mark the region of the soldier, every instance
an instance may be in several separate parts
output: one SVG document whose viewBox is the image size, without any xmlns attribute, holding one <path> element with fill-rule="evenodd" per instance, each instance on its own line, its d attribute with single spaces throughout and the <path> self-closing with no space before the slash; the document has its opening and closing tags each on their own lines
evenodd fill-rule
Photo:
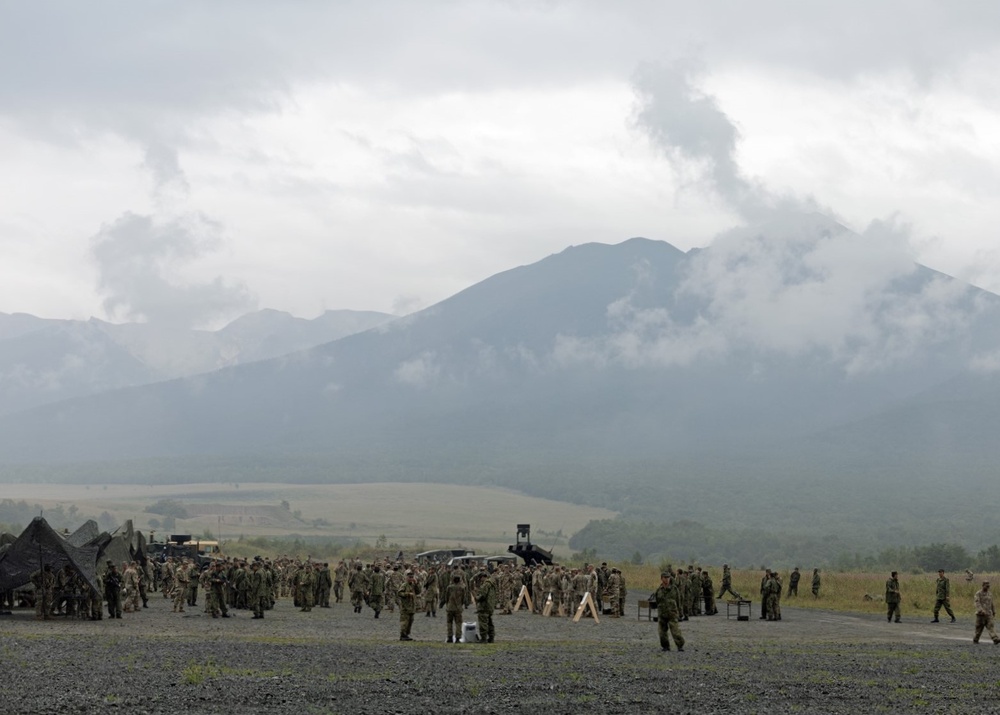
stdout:
<svg viewBox="0 0 1000 715">
<path fill-rule="evenodd" d="M 252 563 L 248 591 L 249 605 L 253 612 L 253 619 L 259 619 L 264 618 L 265 603 L 268 598 L 268 592 L 266 576 L 260 561 L 255 559 Z"/>
<path fill-rule="evenodd" d="M 559 571 L 559 567 L 554 567 L 544 575 L 543 579 L 544 591 L 552 597 L 552 608 L 549 615 L 558 615 L 560 607 L 560 595 L 559 584 L 560 580 Z"/>
<path fill-rule="evenodd" d="M 545 593 L 544 584 L 544 568 L 537 566 L 532 569 L 531 582 L 531 589 L 534 611 L 536 614 L 540 614 L 545 606 L 543 602 Z"/>
<path fill-rule="evenodd" d="M 624 615 L 625 604 L 628 592 L 626 579 L 623 573 L 619 570 L 620 585 L 619 588 L 619 600 L 617 605 L 618 611 L 620 614 Z"/>
<path fill-rule="evenodd" d="M 214 595 L 211 586 L 211 581 L 213 569 L 206 563 L 198 575 L 198 582 L 204 593 L 204 607 L 203 612 L 210 615 L 214 613 L 216 609 L 214 603 Z"/>
<path fill-rule="evenodd" d="M 769 616 L 768 608 L 769 604 L 769 597 L 770 593 L 769 588 L 769 584 L 771 577 L 771 573 L 770 569 L 765 569 L 765 572 L 761 579 L 759 591 L 761 606 L 760 620 L 766 620 Z"/>
<path fill-rule="evenodd" d="M 102 601 L 103 582 L 99 574 L 98 577 L 98 589 L 96 589 L 88 583 L 85 583 L 83 587 L 86 595 L 86 605 L 89 615 L 90 620 L 103 620 Z"/>
<path fill-rule="evenodd" d="M 621 579 L 619 570 L 616 568 L 612 568 L 608 578 L 608 601 L 611 607 L 611 617 L 618 618 L 623 615 L 619 609 L 621 599 L 620 598 Z"/>
<path fill-rule="evenodd" d="M 321 608 L 331 608 L 330 598 L 333 581 L 329 563 L 325 562 L 319 572 L 317 584 L 317 602 Z"/>
<path fill-rule="evenodd" d="M 1000 640 L 994 628 L 994 623 L 995 609 L 990 592 L 990 581 L 984 581 L 981 589 L 975 594 L 974 601 L 976 612 L 976 617 L 975 630 L 973 642 L 978 643 L 982 632 L 985 627 L 992 639 L 994 644 L 1000 644 Z"/>
<path fill-rule="evenodd" d="M 374 611 L 374 618 L 378 619 L 384 604 L 384 595 L 386 584 L 386 576 L 382 572 L 380 567 L 376 564 L 372 570 L 369 586 L 369 595 L 368 604 Z"/>
<path fill-rule="evenodd" d="M 211 570 L 211 575 L 209 580 L 212 594 L 212 606 L 213 608 L 212 615 L 214 619 L 220 616 L 224 618 L 229 618 L 227 603 L 227 596 L 228 578 L 223 568 L 222 562 L 216 562 Z"/>
<path fill-rule="evenodd" d="M 692 566 L 689 566 L 690 581 L 689 594 L 689 598 L 691 606 L 691 614 L 697 616 L 702 614 L 701 599 L 702 592 L 701 583 L 701 568 L 696 569 Z"/>
<path fill-rule="evenodd" d="M 184 606 L 187 600 L 187 590 L 190 579 L 190 571 L 184 558 L 175 568 L 173 579 L 174 581 L 174 594 L 173 611 L 182 613 L 185 612 Z"/>
<path fill-rule="evenodd" d="M 336 567 L 334 571 L 333 590 L 335 599 L 335 603 L 341 603 L 343 599 L 344 586 L 348 572 L 347 566 L 342 559 Z"/>
<path fill-rule="evenodd" d="M 476 603 L 478 626 L 480 642 L 494 643 L 495 631 L 493 620 L 493 613 L 496 607 L 497 592 L 495 584 L 487 576 L 486 571 L 481 571 L 474 582 L 476 593 Z"/>
<path fill-rule="evenodd" d="M 458 643 L 461 637 L 464 609 L 469 600 L 468 591 L 460 574 L 452 576 L 452 581 L 443 593 L 441 600 L 441 606 L 445 608 L 447 623 L 447 643 Z"/>
<path fill-rule="evenodd" d="M 300 611 L 305 612 L 311 612 L 314 603 L 314 599 L 316 580 L 316 576 L 312 562 L 306 562 L 298 575 L 298 585 L 299 599 L 301 606 Z"/>
<path fill-rule="evenodd" d="M 439 593 L 440 593 L 436 566 L 430 566 L 423 580 L 423 587 L 424 609 L 426 617 L 436 616 Z"/>
<path fill-rule="evenodd" d="M 74 615 L 75 600 L 72 598 L 76 580 L 74 571 L 72 565 L 66 564 L 63 569 L 59 570 L 55 578 L 55 594 L 54 601 L 55 611 L 59 614 Z"/>
<path fill-rule="evenodd" d="M 121 576 L 113 562 L 109 560 L 107 564 L 108 567 L 103 579 L 105 600 L 106 600 L 110 619 L 122 619 L 122 610 L 121 593 L 122 583 Z"/>
<path fill-rule="evenodd" d="M 582 604 L 584 598 L 589 590 L 589 578 L 587 574 L 578 569 L 574 569 L 574 575 L 572 579 L 573 597 L 573 606 L 570 615 L 573 616 Z"/>
<path fill-rule="evenodd" d="M 187 567 L 188 575 L 187 598 L 186 602 L 189 607 L 193 608 L 197 606 L 197 599 L 199 583 L 199 579 L 201 571 L 196 563 L 193 560 Z"/>
<path fill-rule="evenodd" d="M 683 568 L 678 568 L 675 576 L 671 577 L 671 582 L 678 592 L 680 606 L 678 616 L 679 621 L 685 621 L 689 620 L 690 614 L 690 600 L 687 592 L 690 585 L 690 577 L 684 572 Z"/>
<path fill-rule="evenodd" d="M 814 598 L 818 598 L 818 596 L 821 584 L 821 579 L 818 567 L 814 569 L 812 577 L 811 590 Z"/>
<path fill-rule="evenodd" d="M 401 569 L 399 564 L 395 564 L 392 569 L 387 573 L 386 578 L 385 609 L 391 613 L 395 611 L 395 606 L 397 599 L 396 595 L 405 580 L 404 571 Z"/>
<path fill-rule="evenodd" d="M 801 576 L 799 567 L 795 567 L 791 573 L 790 576 L 788 592 L 788 597 L 797 597 L 798 586 Z"/>
<path fill-rule="evenodd" d="M 662 572 L 660 585 L 653 597 L 657 605 L 659 638 L 662 651 L 670 651 L 669 637 L 672 637 L 678 651 L 683 651 L 685 640 L 680 630 L 679 623 L 681 597 L 668 572 Z"/>
<path fill-rule="evenodd" d="M 596 597 L 595 599 L 598 611 L 603 614 L 604 612 L 604 598 L 607 590 L 610 573 L 606 562 L 602 562 L 601 566 L 596 568 L 595 575 L 597 580 Z"/>
<path fill-rule="evenodd" d="M 154 578 L 155 570 L 150 559 L 148 558 L 143 560 L 140 573 L 140 595 L 142 600 L 143 608 L 148 608 L 148 594 L 150 590 L 155 591 Z"/>
<path fill-rule="evenodd" d="M 702 589 L 705 611 L 705 615 L 715 615 L 719 612 L 716 607 L 714 593 L 714 585 L 707 569 L 702 572 Z"/>
<path fill-rule="evenodd" d="M 724 594 L 729 593 L 737 600 L 741 598 L 740 594 L 736 592 L 732 589 L 732 580 L 730 568 L 728 564 L 724 564 L 723 569 L 722 584 L 720 592 L 716 598 L 721 600 Z"/>
<path fill-rule="evenodd" d="M 36 619 L 41 620 L 50 620 L 51 612 L 53 605 L 53 595 L 56 582 L 55 576 L 52 572 L 50 564 L 46 563 L 41 569 L 31 573 L 30 580 L 34 586 Z"/>
<path fill-rule="evenodd" d="M 417 598 L 419 594 L 419 589 L 413 571 L 409 570 L 405 572 L 405 580 L 397 591 L 397 598 L 400 609 L 400 641 L 413 641 L 410 635 L 417 606 Z"/>
<path fill-rule="evenodd" d="M 939 622 L 939 613 L 942 605 L 950 617 L 953 624 L 956 620 L 950 605 L 950 584 L 949 580 L 945 575 L 944 569 L 939 569 L 936 585 L 936 599 L 933 611 L 933 618 L 931 622 L 935 623 Z"/>
<path fill-rule="evenodd" d="M 780 581 L 777 579 L 776 572 L 768 571 L 766 577 L 763 590 L 764 592 L 763 604 L 767 620 L 772 621 L 780 620 L 780 615 L 778 601 L 781 588 Z"/>
<path fill-rule="evenodd" d="M 165 562 L 161 564 L 161 580 L 162 594 L 164 599 L 170 598 L 173 592 L 174 562 L 174 557 L 167 557 Z"/>
<path fill-rule="evenodd" d="M 892 571 L 890 577 L 886 582 L 885 591 L 885 600 L 887 607 L 887 621 L 891 623 L 895 615 L 895 623 L 900 623 L 900 611 L 901 595 L 897 571 Z"/>
<path fill-rule="evenodd" d="M 139 588 L 140 579 L 136 563 L 134 561 L 129 563 L 125 570 L 123 575 L 124 605 L 124 612 L 138 612 L 140 599 Z"/>
<path fill-rule="evenodd" d="M 348 586 L 351 596 L 351 601 L 355 613 L 361 613 L 365 594 L 367 590 L 367 580 L 360 562 L 351 573 L 348 580 Z"/>
</svg>

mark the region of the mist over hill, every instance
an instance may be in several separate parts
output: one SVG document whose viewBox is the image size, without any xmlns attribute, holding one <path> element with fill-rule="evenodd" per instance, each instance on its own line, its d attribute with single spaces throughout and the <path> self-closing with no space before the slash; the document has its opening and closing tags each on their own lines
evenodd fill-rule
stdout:
<svg viewBox="0 0 1000 715">
<path fill-rule="evenodd" d="M 395 318 L 389 314 L 367 311 L 331 310 L 310 321 L 280 311 L 262 310 L 242 316 L 218 331 L 166 328 L 158 324 L 140 323 L 115 324 L 92 318 L 87 321 L 45 319 L 26 314 L 0 314 L 0 415 L 70 398 L 96 394 L 110 390 L 203 373 L 224 367 L 276 357 L 361 332 Z"/>
<path fill-rule="evenodd" d="M 848 548 L 867 541 L 968 536 L 988 522 L 955 526 L 973 504 L 997 506 L 989 490 L 1000 451 L 995 435 L 1000 424 L 1000 297 L 913 263 L 895 242 L 852 233 L 823 215 L 791 215 L 721 236 L 710 248 L 685 253 L 664 242 L 635 238 L 616 245 L 585 244 L 494 276 L 414 315 L 281 357 L 45 405 L 0 417 L 0 451 L 5 479 L 145 480 L 432 481 L 509 486 L 547 497 L 605 505 L 632 517 L 657 520 L 694 519 L 723 529 L 752 528 L 785 533 L 845 533 Z"/>
</svg>

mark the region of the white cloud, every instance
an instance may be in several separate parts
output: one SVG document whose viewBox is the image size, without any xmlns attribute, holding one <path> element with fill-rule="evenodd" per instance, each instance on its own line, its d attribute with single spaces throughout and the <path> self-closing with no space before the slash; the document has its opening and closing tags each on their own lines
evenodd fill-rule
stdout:
<svg viewBox="0 0 1000 715">
<path fill-rule="evenodd" d="M 98 267 L 100 288 L 105 297 L 104 306 L 109 315 L 169 326 L 196 327 L 221 316 L 228 318 L 252 308 L 254 303 L 245 286 L 228 284 L 218 276 L 206 282 L 177 280 L 180 269 L 219 246 L 219 226 L 203 216 L 190 216 L 165 222 L 158 221 L 149 216 L 126 213 L 111 224 L 105 226 L 91 239 L 93 257 Z"/>
<path fill-rule="evenodd" d="M 437 355 L 432 351 L 425 351 L 413 359 L 400 363 L 394 371 L 393 375 L 397 382 L 417 388 L 426 388 L 437 379 L 440 373 L 440 366 L 437 361 Z"/>
<path fill-rule="evenodd" d="M 951 273 L 973 275 L 974 255 L 995 243 L 1000 130 L 995 3 L 908 2 L 812 4 L 722 2 L 699 5 L 642 0 L 527 3 L 376 0 L 368 3 L 185 2 L 149 9 L 98 0 L 84 4 L 43 0 L 8 6 L 0 30 L 0 190 L 8 200 L 0 211 L 0 308 L 58 315 L 101 310 L 85 245 L 100 224 L 127 213 L 158 216 L 205 213 L 226 226 L 232 238 L 219 253 L 200 256 L 198 283 L 236 274 L 265 305 L 307 316 L 328 307 L 391 309 L 436 302 L 494 273 L 586 241 L 616 242 L 633 234 L 665 239 L 683 248 L 702 245 L 743 216 L 757 221 L 760 207 L 827 205 L 854 228 L 900 210 L 920 236 L 942 237 L 918 257 Z M 633 79 L 647 94 L 641 123 L 674 148 L 652 150 L 647 138 L 630 129 Z M 1000 288 L 999 272 L 974 275 L 979 285 Z M 699 190 L 703 177 L 710 177 L 715 196 Z"/>
</svg>

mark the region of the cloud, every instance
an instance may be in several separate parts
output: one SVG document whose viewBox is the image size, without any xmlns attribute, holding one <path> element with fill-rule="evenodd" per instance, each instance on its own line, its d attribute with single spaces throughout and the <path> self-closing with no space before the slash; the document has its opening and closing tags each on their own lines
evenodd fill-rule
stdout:
<svg viewBox="0 0 1000 715">
<path fill-rule="evenodd" d="M 154 185 L 157 191 L 174 186 L 186 192 L 189 186 L 180 164 L 177 148 L 156 140 L 146 143 L 143 164 L 151 173 L 154 181 Z"/>
<path fill-rule="evenodd" d="M 758 180 L 746 177 L 737 163 L 737 148 L 740 138 L 739 129 L 720 108 L 716 99 L 698 88 L 697 81 L 704 71 L 701 65 L 693 60 L 680 60 L 668 66 L 645 63 L 639 66 L 632 78 L 632 85 L 637 97 L 633 120 L 636 127 L 648 135 L 654 145 L 684 170 L 683 164 L 692 164 L 704 182 L 731 209 L 745 219 L 760 221 L 777 212 L 794 212 L 809 211 L 817 209 L 815 199 L 790 195 L 780 196 L 772 193 Z"/>
<path fill-rule="evenodd" d="M 553 348 L 553 362 L 562 366 L 578 363 L 629 368 L 687 366 L 706 360 L 724 360 L 736 354 L 820 359 L 850 376 L 885 370 L 913 357 L 930 346 L 943 343 L 966 331 L 977 310 L 970 286 L 945 276 L 920 273 L 907 250 L 907 227 L 889 221 L 875 222 L 865 235 L 856 234 L 821 215 L 811 214 L 733 230 L 718 237 L 710 247 L 689 255 L 685 276 L 674 294 L 675 304 L 697 305 L 697 312 L 692 319 L 680 320 L 667 306 L 643 307 L 635 298 L 645 278 L 640 266 L 636 273 L 636 290 L 607 306 L 608 333 L 594 340 L 560 335 Z"/>
<path fill-rule="evenodd" d="M 193 215 L 165 222 L 158 221 L 150 216 L 126 213 L 91 237 L 91 254 L 99 269 L 99 289 L 104 296 L 103 305 L 109 316 L 138 320 L 169 327 L 192 327 L 220 317 L 228 317 L 253 308 L 255 301 L 243 284 L 228 284 L 220 275 L 208 281 L 184 281 L 179 277 L 183 269 L 220 246 L 220 227 L 203 215 Z"/>
<path fill-rule="evenodd" d="M 426 351 L 413 359 L 400 363 L 394 371 L 394 378 L 400 383 L 419 388 L 427 387 L 439 376 L 441 368 L 437 361 L 437 355 L 431 351 Z"/>
</svg>

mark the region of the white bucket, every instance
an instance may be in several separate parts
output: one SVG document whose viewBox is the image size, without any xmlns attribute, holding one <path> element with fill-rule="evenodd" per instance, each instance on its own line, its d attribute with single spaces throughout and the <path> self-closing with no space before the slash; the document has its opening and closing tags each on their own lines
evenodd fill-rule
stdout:
<svg viewBox="0 0 1000 715">
<path fill-rule="evenodd" d="M 478 622 L 464 622 L 462 628 L 462 636 L 460 642 L 465 643 L 476 643 L 478 640 Z"/>
</svg>

